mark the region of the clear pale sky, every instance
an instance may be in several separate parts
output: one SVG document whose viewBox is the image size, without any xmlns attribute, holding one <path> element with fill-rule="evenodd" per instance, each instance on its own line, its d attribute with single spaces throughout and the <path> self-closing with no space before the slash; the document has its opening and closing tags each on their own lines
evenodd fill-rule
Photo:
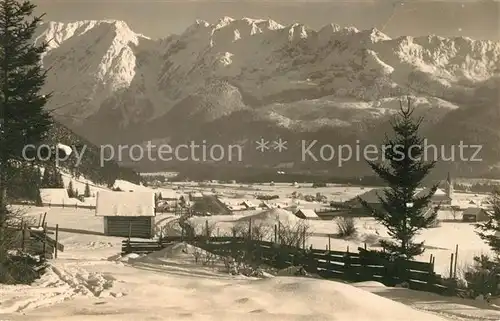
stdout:
<svg viewBox="0 0 500 321">
<path fill-rule="evenodd" d="M 303 23 L 313 28 L 319 28 L 329 23 L 334 23 L 344 26 L 352 25 L 360 29 L 376 27 L 392 37 L 407 35 L 415 36 L 433 34 L 444 36 L 466 36 L 478 39 L 500 40 L 500 2 L 490 1 L 423 1 L 417 0 L 405 1 L 404 5 L 399 2 L 387 0 L 373 1 L 292 1 L 214 1 L 188 1 L 106 0 L 32 0 L 38 7 L 39 11 L 47 14 L 45 20 L 66 21 L 89 19 L 117 19 L 126 21 L 133 30 L 154 38 L 167 36 L 172 33 L 180 33 L 197 19 L 202 19 L 213 22 L 224 16 L 236 18 L 248 17 L 253 18 L 270 18 L 282 24 Z"/>
</svg>

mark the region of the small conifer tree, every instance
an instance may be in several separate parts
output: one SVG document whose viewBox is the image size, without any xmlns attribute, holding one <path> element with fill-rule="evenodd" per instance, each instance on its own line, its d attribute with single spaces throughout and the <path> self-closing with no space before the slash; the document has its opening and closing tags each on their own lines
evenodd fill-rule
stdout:
<svg viewBox="0 0 500 321">
<path fill-rule="evenodd" d="M 67 190 L 68 196 L 68 197 L 73 198 L 75 197 L 75 192 L 73 188 L 73 184 L 71 180 L 68 184 Z"/>
<path fill-rule="evenodd" d="M 84 197 L 91 197 L 90 187 L 89 186 L 88 181 L 85 185 L 84 193 Z"/>
</svg>

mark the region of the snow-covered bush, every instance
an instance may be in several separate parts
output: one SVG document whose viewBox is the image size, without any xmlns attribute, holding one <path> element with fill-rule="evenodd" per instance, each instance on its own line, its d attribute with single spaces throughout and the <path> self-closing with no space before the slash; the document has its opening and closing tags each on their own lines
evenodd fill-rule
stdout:
<svg viewBox="0 0 500 321">
<path fill-rule="evenodd" d="M 336 218 L 336 224 L 338 229 L 338 233 L 337 231 L 339 237 L 348 237 L 353 236 L 357 232 L 356 223 L 353 217 L 341 217 L 343 216 Z"/>
</svg>

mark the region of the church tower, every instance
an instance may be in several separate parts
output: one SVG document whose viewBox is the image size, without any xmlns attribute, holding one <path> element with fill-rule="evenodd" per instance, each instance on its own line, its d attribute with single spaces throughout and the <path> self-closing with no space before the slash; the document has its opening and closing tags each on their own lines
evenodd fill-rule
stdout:
<svg viewBox="0 0 500 321">
<path fill-rule="evenodd" d="M 448 174 L 446 184 L 446 194 L 452 201 L 454 194 L 454 190 L 453 181 L 452 181 L 450 173 L 448 171 Z"/>
</svg>

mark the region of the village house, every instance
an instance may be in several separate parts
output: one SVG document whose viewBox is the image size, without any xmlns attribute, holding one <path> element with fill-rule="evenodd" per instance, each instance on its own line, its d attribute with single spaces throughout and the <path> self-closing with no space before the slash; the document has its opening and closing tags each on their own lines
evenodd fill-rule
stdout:
<svg viewBox="0 0 500 321">
<path fill-rule="evenodd" d="M 441 189 L 438 188 L 431 198 L 431 205 L 438 206 L 436 205 L 451 206 L 452 200 L 452 199 L 449 194 Z M 424 188 L 424 189 L 417 193 L 415 197 L 423 197 L 430 194 L 431 190 L 431 188 Z"/>
<path fill-rule="evenodd" d="M 319 217 L 313 209 L 299 209 L 295 212 L 295 216 L 296 216 L 302 219 L 319 219 Z"/>
<path fill-rule="evenodd" d="M 103 217 L 104 231 L 104 235 L 115 236 L 145 238 L 152 238 L 154 234 L 154 225 L 156 213 L 155 202 L 155 194 L 152 192 L 126 192 L 100 191 L 97 193 L 95 215 Z"/>
<path fill-rule="evenodd" d="M 194 202 L 195 201 L 202 200 L 203 198 L 203 194 L 200 192 L 193 192 L 189 194 L 189 199 Z"/>
<path fill-rule="evenodd" d="M 489 215 L 486 209 L 478 207 L 472 207 L 465 209 L 462 214 L 462 220 L 465 222 L 479 222 L 488 220 Z"/>
<path fill-rule="evenodd" d="M 181 196 L 182 195 L 176 192 L 178 191 L 165 189 L 160 189 L 158 193 L 161 200 L 170 201 L 178 201 Z"/>
<path fill-rule="evenodd" d="M 240 205 L 244 206 L 246 210 L 256 210 L 258 206 L 254 204 L 250 201 L 247 200 L 247 201 L 242 202 Z"/>
<path fill-rule="evenodd" d="M 381 203 L 379 197 L 384 197 L 385 188 L 375 188 L 349 200 L 344 203 L 344 208 L 346 208 L 345 214 L 347 215 L 360 217 L 365 216 L 372 216 L 363 206 L 361 201 L 365 202 L 373 208 L 377 209 L 381 207 Z"/>
</svg>

